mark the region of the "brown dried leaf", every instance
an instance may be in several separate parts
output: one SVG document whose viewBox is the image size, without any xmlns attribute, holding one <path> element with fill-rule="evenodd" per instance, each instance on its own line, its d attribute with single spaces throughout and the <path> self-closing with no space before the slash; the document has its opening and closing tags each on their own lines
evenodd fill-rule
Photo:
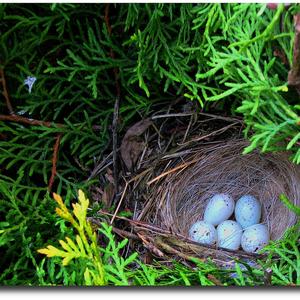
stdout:
<svg viewBox="0 0 300 300">
<path fill-rule="evenodd" d="M 148 118 L 149 119 L 142 120 L 137 123 L 128 129 L 122 141 L 120 151 L 121 149 L 121 156 L 126 166 L 130 171 L 137 161 L 145 146 L 144 142 L 142 140 L 139 136 L 145 132 L 149 127 L 152 123 L 152 121 Z"/>
<path fill-rule="evenodd" d="M 107 208 L 111 207 L 112 202 L 114 197 L 115 192 L 115 188 L 113 183 L 110 182 L 104 189 L 104 191 L 102 197 L 102 203 L 103 203 L 105 208 Z"/>
</svg>

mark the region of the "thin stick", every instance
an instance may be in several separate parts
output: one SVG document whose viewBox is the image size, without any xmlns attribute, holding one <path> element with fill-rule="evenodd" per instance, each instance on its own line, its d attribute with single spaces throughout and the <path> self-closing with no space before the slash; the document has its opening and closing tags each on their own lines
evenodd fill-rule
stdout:
<svg viewBox="0 0 300 300">
<path fill-rule="evenodd" d="M 113 227 L 113 231 L 120 236 L 124 238 L 124 237 L 135 240 L 140 240 L 140 239 L 136 234 L 126 231 L 120 229 L 115 227 Z"/>
<path fill-rule="evenodd" d="M 268 286 L 272 284 L 272 274 L 273 272 L 271 268 L 267 268 L 264 272 L 264 283 L 267 287 Z"/>
<path fill-rule="evenodd" d="M 118 143 L 118 130 L 119 110 L 119 105 L 120 99 L 118 95 L 115 102 L 114 111 L 113 122 L 112 126 L 113 136 L 113 168 L 114 178 L 115 188 L 115 192 L 116 196 L 118 194 L 119 186 L 118 166 L 118 159 L 117 155 Z"/>
<path fill-rule="evenodd" d="M 2 83 L 3 88 L 3 92 L 2 93 L 5 99 L 6 103 L 6 105 L 10 114 L 14 114 L 12 104 L 11 104 L 7 88 L 6 83 L 4 72 L 4 70 L 2 69 L 0 69 L 0 75 Z"/>
<path fill-rule="evenodd" d="M 26 124 L 32 125 L 36 125 L 48 127 L 63 127 L 64 125 L 62 124 L 50 122 L 31 119 L 17 115 L 0 115 L 0 121 L 8 121 Z"/>
<path fill-rule="evenodd" d="M 295 86 L 298 93 L 299 95 L 300 93 L 300 15 L 299 13 L 294 16 L 295 31 L 295 35 L 293 53 L 293 61 L 291 69 L 288 74 L 288 84 L 291 85 Z"/>
<path fill-rule="evenodd" d="M 209 274 L 208 273 L 207 278 L 217 286 L 224 286 L 221 281 L 214 276 L 215 275 Z"/>
<path fill-rule="evenodd" d="M 148 186 L 165 176 L 178 170 L 181 169 L 185 168 L 194 163 L 199 160 L 197 159 L 195 159 L 189 162 L 184 163 L 176 167 L 161 174 L 150 181 L 148 182 L 147 183 Z"/>
<path fill-rule="evenodd" d="M 243 123 L 243 120 L 241 119 L 229 117 L 227 117 L 216 115 L 213 114 L 200 112 L 200 113 L 197 114 L 210 117 L 213 119 L 218 119 L 226 121 L 233 122 L 231 121 Z"/>
<path fill-rule="evenodd" d="M 158 119 L 161 118 L 178 117 L 184 117 L 193 115 L 195 113 L 175 113 L 171 114 L 167 114 L 161 115 L 152 116 L 151 119 L 152 120 Z"/>
<path fill-rule="evenodd" d="M 185 252 L 179 251 L 177 250 L 172 247 L 168 244 L 163 242 L 163 241 L 159 236 L 156 240 L 156 241 L 161 248 L 162 246 L 162 249 L 172 254 L 178 255 L 180 257 L 186 260 L 190 261 L 195 262 L 195 260 L 198 260 L 203 262 L 206 260 L 204 259 L 200 259 L 196 257 L 190 256 L 183 253 Z"/>
<path fill-rule="evenodd" d="M 121 198 L 116 209 L 110 222 L 110 224 L 112 224 L 114 220 L 117 216 L 117 214 L 119 210 L 126 193 L 126 191 L 130 183 L 134 181 L 142 176 L 150 170 L 148 169 L 146 170 L 145 170 L 139 174 L 132 178 L 128 181 L 126 181 L 126 184 L 121 196 Z M 124 218 L 127 220 L 130 220 L 128 219 Z M 119 216 L 118 218 L 120 218 Z"/>
<path fill-rule="evenodd" d="M 65 127 L 65 125 L 60 123 L 56 123 L 47 121 L 43 121 L 34 119 L 28 118 L 14 114 L 10 115 L 0 115 L 0 121 L 7 121 L 25 124 L 32 125 L 44 126 L 49 128 L 54 127 L 52 128 L 58 127 L 56 128 L 61 128 Z M 92 126 L 92 128 L 96 131 L 102 130 L 101 129 L 101 127 L 97 125 Z"/>
<path fill-rule="evenodd" d="M 209 137 L 214 135 L 218 133 L 221 133 L 234 126 L 238 124 L 240 122 L 237 122 L 233 123 L 227 126 L 210 133 L 206 135 L 202 136 L 199 137 L 192 140 L 189 140 L 189 141 L 185 143 L 179 144 L 181 146 L 185 146 L 189 144 L 194 142 L 198 142 Z"/>
<path fill-rule="evenodd" d="M 58 134 L 56 138 L 56 139 L 53 152 L 52 164 L 52 168 L 51 175 L 48 186 L 48 191 L 51 191 L 54 181 L 56 173 L 56 169 L 58 157 L 58 153 L 60 141 L 62 136 L 62 134 Z"/>
<path fill-rule="evenodd" d="M 114 200 L 116 201 L 118 193 L 119 185 L 118 159 L 117 155 L 118 141 L 118 129 L 119 113 L 121 90 L 118 77 L 119 77 L 119 71 L 117 67 L 116 66 L 113 70 L 114 74 L 116 90 L 116 98 L 114 108 L 113 122 L 112 126 L 113 136 L 113 169 L 115 185 L 115 194 L 116 196 Z M 105 7 L 105 17 L 104 17 L 107 29 L 110 36 L 112 32 L 112 28 L 109 21 L 109 3 L 107 3 Z M 111 47 L 110 50 L 110 55 L 112 59 L 115 59 L 115 54 L 112 49 Z"/>
<path fill-rule="evenodd" d="M 120 208 L 122 202 L 124 198 L 127 188 L 129 183 L 127 181 L 124 189 L 125 190 L 123 190 L 121 198 L 113 215 L 112 220 L 111 218 L 110 224 L 112 224 L 114 220 L 115 219 L 118 212 Z"/>
</svg>

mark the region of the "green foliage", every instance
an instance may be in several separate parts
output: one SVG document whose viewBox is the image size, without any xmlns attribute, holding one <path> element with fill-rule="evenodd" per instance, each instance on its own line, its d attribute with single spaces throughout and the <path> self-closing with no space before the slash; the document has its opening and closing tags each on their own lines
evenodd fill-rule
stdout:
<svg viewBox="0 0 300 300">
<path fill-rule="evenodd" d="M 157 104 L 168 103 L 183 95 L 192 101 L 198 101 L 202 109 L 223 114 L 242 115 L 246 124 L 245 135 L 251 142 L 245 153 L 258 147 L 265 151 L 290 150 L 292 162 L 300 163 L 299 135 L 299 97 L 293 89 L 287 87 L 287 75 L 293 59 L 293 45 L 294 39 L 293 16 L 300 8 L 294 3 L 286 12 L 281 5 L 277 11 L 268 10 L 265 4 L 146 4 L 110 5 L 109 17 L 112 33 L 108 32 L 105 16 L 105 4 L 57 4 L 0 4 L 0 66 L 4 71 L 10 98 L 15 113 L 33 119 L 52 122 L 52 126 L 28 125 L 0 120 L 0 245 L 3 255 L 0 259 L 0 283 L 11 285 L 37 284 L 48 285 L 80 285 L 106 282 L 95 278 L 90 264 L 81 247 L 82 233 L 76 236 L 76 228 L 66 226 L 66 221 L 52 214 L 53 201 L 47 190 L 52 171 L 53 148 L 57 134 L 61 135 L 55 180 L 53 190 L 64 197 L 67 209 L 79 189 L 86 189 L 99 183 L 99 178 L 87 179 L 110 144 L 112 118 L 116 93 L 114 68 L 118 68 L 122 95 L 121 99 L 119 131 L 122 131 L 138 117 L 148 115 L 155 110 Z M 109 246 L 97 249 L 106 262 L 113 260 L 114 264 L 102 262 L 108 284 L 156 284 L 167 285 L 192 284 L 212 285 L 207 274 L 213 274 L 225 284 L 248 285 L 262 284 L 260 280 L 245 271 L 233 270 L 239 277 L 234 279 L 212 266 L 204 265 L 193 271 L 182 265 L 174 263 L 171 269 L 161 265 L 145 266 L 135 257 L 131 262 L 119 255 L 126 242 L 116 243 L 109 227 L 102 227 L 100 234 Z M 60 240 L 64 241 L 64 256 L 72 249 L 77 253 L 67 266 L 62 265 L 57 257 L 44 260 L 35 250 Z M 298 282 L 284 270 L 289 263 L 283 258 L 284 263 L 277 266 L 283 275 L 278 279 L 288 276 L 290 283 Z M 28 75 L 37 78 L 30 94 L 23 82 Z M 1 114 L 9 113 L 2 97 L 0 103 Z M 285 55 L 286 62 L 274 54 L 275 49 Z M 296 251 L 290 259 L 295 261 Z"/>
<path fill-rule="evenodd" d="M 44 240 L 48 240 L 48 236 L 53 236 L 51 230 L 55 223 L 56 219 L 51 211 L 52 203 L 47 194 L 44 188 L 33 187 L 24 185 L 21 182 L 25 176 L 23 172 L 19 172 L 17 179 L 14 181 L 10 178 L 0 174 L 0 214 L 1 218 L 0 227 L 0 248 L 2 254 L 0 260 L 0 267 L 2 271 L 0 277 L 1 284 L 10 285 L 20 285 L 25 284 L 26 278 L 31 279 L 33 284 L 36 279 L 35 271 L 38 261 L 35 252 L 35 247 L 39 247 L 43 244 Z"/>
<path fill-rule="evenodd" d="M 51 258 L 56 257 L 64 258 L 62 261 L 52 261 L 51 267 L 52 269 L 51 284 L 55 284 L 57 280 L 53 280 L 53 263 L 59 265 L 60 269 L 56 277 L 63 273 L 64 284 L 91 285 L 110 285 L 125 286 L 129 285 L 174 286 L 182 285 L 189 286 L 195 285 L 212 286 L 217 282 L 226 286 L 234 285 L 241 286 L 256 286 L 265 284 L 265 270 L 270 269 L 272 273 L 271 280 L 273 285 L 300 285 L 300 255 L 298 242 L 300 237 L 299 224 L 288 230 L 282 240 L 271 243 L 261 251 L 268 255 L 268 259 L 255 264 L 245 261 L 237 261 L 232 269 L 221 269 L 213 263 L 195 260 L 196 267 L 192 269 L 180 263 L 173 261 L 171 268 L 156 262 L 152 265 L 146 265 L 139 260 L 136 252 L 131 253 L 127 258 L 122 257 L 120 253 L 128 243 L 127 239 L 117 242 L 112 232 L 112 227 L 102 222 L 99 230 L 100 238 L 106 238 L 105 248 L 97 245 L 96 235 L 86 218 L 89 201 L 84 195 L 82 191 L 79 191 L 79 203 L 73 204 L 73 214 L 69 212 L 59 195 L 53 195 L 59 206 L 56 211 L 59 216 L 69 222 L 79 234 L 74 241 L 67 237 L 59 241 L 61 249 L 50 245 L 37 251 Z M 46 272 L 43 268 L 46 261 L 43 260 L 40 266 L 36 266 L 41 284 L 45 284 Z"/>
<path fill-rule="evenodd" d="M 299 217 L 300 217 L 300 207 L 295 205 L 296 204 L 294 204 L 283 194 L 281 195 L 280 196 L 280 200 L 292 211 Z"/>
<path fill-rule="evenodd" d="M 265 249 L 266 253 L 269 255 L 269 259 L 265 265 L 264 263 L 264 268 L 270 267 L 272 271 L 272 285 L 292 286 L 295 285 L 300 286 L 300 254 L 299 243 L 300 233 L 299 222 L 297 225 L 287 231 L 284 237 L 280 240 L 275 242 L 271 242 Z"/>
<path fill-rule="evenodd" d="M 72 259 L 82 259 L 88 261 L 84 271 L 84 280 L 86 285 L 105 285 L 106 283 L 104 275 L 104 270 L 102 261 L 97 250 L 97 236 L 92 230 L 91 225 L 86 221 L 87 209 L 89 204 L 89 200 L 85 198 L 83 193 L 80 189 L 78 194 L 79 203 L 73 204 L 73 216 L 69 211 L 63 202 L 60 196 L 54 193 L 54 198 L 59 206 L 56 210 L 58 215 L 67 221 L 69 221 L 79 234 L 77 234 L 74 241 L 68 237 L 64 240 L 59 240 L 62 250 L 50 245 L 45 248 L 37 250 L 39 253 L 47 255 L 47 257 L 63 257 L 62 265 L 65 266 L 69 264 Z"/>
<path fill-rule="evenodd" d="M 66 236 L 64 240 L 59 240 L 60 248 L 50 245 L 36 251 L 50 258 L 62 258 L 62 261 L 53 261 L 48 268 L 50 275 L 50 284 L 55 285 L 61 273 L 65 285 L 112 285 L 116 286 L 141 285 L 190 285 L 194 284 L 209 285 L 214 285 L 205 275 L 218 270 L 213 264 L 206 264 L 199 262 L 198 270 L 194 271 L 180 264 L 174 262 L 173 268 L 169 268 L 162 265 L 152 266 L 148 266 L 139 261 L 136 252 L 129 255 L 125 260 L 120 254 L 128 242 L 127 238 L 118 243 L 112 232 L 112 227 L 102 222 L 99 232 L 100 236 L 106 238 L 106 247 L 100 247 L 97 243 L 97 237 L 90 224 L 87 220 L 87 213 L 89 202 L 81 190 L 79 190 L 78 199 L 78 203 L 73 204 L 73 212 L 70 212 L 59 195 L 54 194 L 54 198 L 58 205 L 56 212 L 61 218 L 71 223 L 72 227 L 78 232 L 74 240 Z M 41 263 L 37 268 L 37 273 L 41 284 L 45 284 L 46 271 L 44 267 L 45 259 Z M 54 277 L 54 267 L 55 263 L 59 265 L 60 270 L 55 272 L 59 273 Z"/>
</svg>

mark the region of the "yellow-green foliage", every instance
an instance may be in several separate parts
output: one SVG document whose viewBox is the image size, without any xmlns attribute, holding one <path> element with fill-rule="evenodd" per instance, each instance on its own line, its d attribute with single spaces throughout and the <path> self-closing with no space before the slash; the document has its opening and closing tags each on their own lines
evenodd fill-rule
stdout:
<svg viewBox="0 0 300 300">
<path fill-rule="evenodd" d="M 80 189 L 78 194 L 79 203 L 73 204 L 73 216 L 69 211 L 58 194 L 53 194 L 55 200 L 59 206 L 56 209 L 56 213 L 61 217 L 71 223 L 78 233 L 74 241 L 68 237 L 59 241 L 61 247 L 60 249 L 51 245 L 49 245 L 45 248 L 37 250 L 39 253 L 47 255 L 47 257 L 52 257 L 57 256 L 63 258 L 62 262 L 63 266 L 67 266 L 72 259 L 79 258 L 87 259 L 91 262 L 90 266 L 85 268 L 84 277 L 85 283 L 88 285 L 105 285 L 106 283 L 104 275 L 104 269 L 98 249 L 96 233 L 94 233 L 90 224 L 86 218 L 89 201 Z"/>
</svg>

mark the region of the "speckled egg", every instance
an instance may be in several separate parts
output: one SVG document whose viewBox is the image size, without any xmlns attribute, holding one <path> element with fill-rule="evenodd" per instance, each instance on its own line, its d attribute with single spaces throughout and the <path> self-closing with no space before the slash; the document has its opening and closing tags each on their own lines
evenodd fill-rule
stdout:
<svg viewBox="0 0 300 300">
<path fill-rule="evenodd" d="M 258 224 L 260 220 L 261 216 L 261 205 L 259 201 L 254 197 L 250 195 L 243 195 L 237 202 L 235 208 L 235 218 L 238 223 L 244 228 L 246 228 L 255 224 Z"/>
<path fill-rule="evenodd" d="M 219 224 L 217 228 L 217 245 L 220 247 L 226 248 L 227 249 L 236 250 L 240 247 L 241 243 L 241 238 L 243 231 L 241 225 L 234 221 L 230 220 L 226 220 Z"/>
<path fill-rule="evenodd" d="M 204 220 L 209 223 L 215 226 L 219 225 L 222 222 L 228 219 L 232 214 L 234 210 L 234 201 L 233 199 L 230 195 L 226 194 L 215 194 L 209 201 L 204 212 Z"/>
<path fill-rule="evenodd" d="M 244 251 L 246 252 L 253 253 L 257 252 L 261 249 L 266 245 L 267 245 L 270 239 L 270 237 L 268 229 L 266 225 L 260 224 L 255 224 L 245 229 L 241 239 L 241 245 Z"/>
<path fill-rule="evenodd" d="M 214 226 L 204 221 L 198 221 L 192 225 L 189 231 L 189 238 L 196 242 L 205 244 L 210 245 L 214 244 L 217 240 L 217 232 Z"/>
</svg>

